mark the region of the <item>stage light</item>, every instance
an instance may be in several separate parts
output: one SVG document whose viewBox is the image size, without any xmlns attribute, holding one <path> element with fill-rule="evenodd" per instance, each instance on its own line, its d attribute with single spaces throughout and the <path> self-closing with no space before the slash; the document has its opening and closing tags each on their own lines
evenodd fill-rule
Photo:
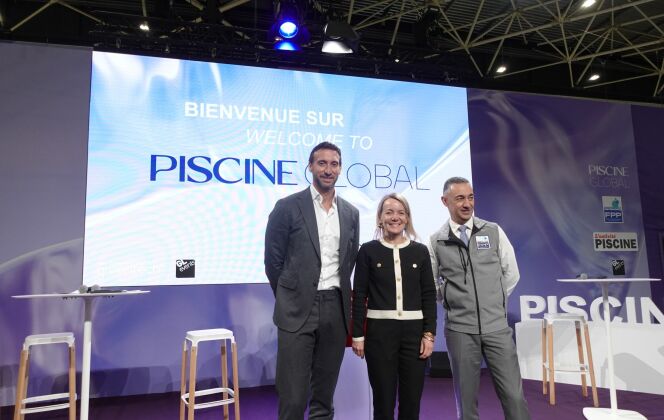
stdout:
<svg viewBox="0 0 664 420">
<path fill-rule="evenodd" d="M 294 22 L 288 21 L 284 21 L 286 22 L 281 23 L 279 27 L 279 33 L 283 38 L 290 39 L 296 36 L 298 32 L 298 27 Z"/>
<path fill-rule="evenodd" d="M 586 0 L 582 3 L 581 8 L 586 8 L 590 7 L 596 3 L 596 0 Z"/>
<path fill-rule="evenodd" d="M 504 65 L 501 65 L 497 67 L 495 72 L 500 74 L 505 72 L 507 69 L 508 68 Z"/>
<path fill-rule="evenodd" d="M 600 75 L 597 73 L 593 73 L 593 74 L 589 76 L 588 80 L 591 81 L 595 81 L 599 79 L 600 79 Z"/>
<path fill-rule="evenodd" d="M 336 54 L 346 54 L 355 52 L 359 45 L 359 36 L 353 28 L 348 23 L 341 21 L 331 21 L 324 27 L 324 40 L 322 48 L 322 52 Z"/>
<path fill-rule="evenodd" d="M 296 44 L 288 40 L 282 40 L 277 42 L 276 41 L 274 48 L 278 50 L 285 51 L 298 51 L 300 47 Z"/>
<path fill-rule="evenodd" d="M 301 46 L 309 42 L 309 33 L 303 23 L 302 15 L 297 0 L 282 0 L 275 3 L 275 20 L 269 32 L 268 36 L 273 43 L 275 49 L 283 51 L 296 51 L 300 50 Z"/>
<path fill-rule="evenodd" d="M 147 22 L 143 22 L 139 25 L 139 29 L 143 30 L 141 31 L 146 31 L 146 32 L 150 30 L 149 26 Z"/>
</svg>

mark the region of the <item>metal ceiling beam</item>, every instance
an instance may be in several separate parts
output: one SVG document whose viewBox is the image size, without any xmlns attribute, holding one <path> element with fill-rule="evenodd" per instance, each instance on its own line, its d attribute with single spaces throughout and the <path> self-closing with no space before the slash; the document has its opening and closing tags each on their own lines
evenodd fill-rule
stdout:
<svg viewBox="0 0 664 420">
<path fill-rule="evenodd" d="M 580 74 L 577 80 L 577 85 L 580 85 L 582 80 L 592 65 L 594 61 L 594 59 L 590 59 L 586 64 L 584 68 Z M 596 51 L 598 51 L 602 49 L 605 43 L 609 38 L 610 34 L 613 31 L 607 31 L 604 35 L 600 44 L 597 48 Z"/>
<path fill-rule="evenodd" d="M 234 1 L 230 1 L 227 3 L 219 6 L 218 9 L 220 13 L 223 13 L 230 10 L 249 2 L 251 0 L 232 0 Z"/>
<path fill-rule="evenodd" d="M 651 61 L 639 48 L 635 48 L 637 54 L 641 56 L 645 62 L 646 61 L 656 72 L 658 70 L 658 66 Z M 626 38 L 621 32 L 622 31 L 615 31 L 618 35 L 622 37 L 628 44 L 633 45 L 631 41 Z"/>
<path fill-rule="evenodd" d="M 498 55 L 502 49 L 503 43 L 505 41 L 500 41 L 499 45 L 498 46 L 495 50 L 491 61 L 487 69 L 486 74 L 489 74 L 491 70 L 493 67 Z M 509 23 L 505 30 L 505 32 L 509 32 L 514 21 L 514 17 L 517 15 L 512 15 L 512 18 L 511 18 Z"/>
<path fill-rule="evenodd" d="M 585 89 L 589 89 L 604 86 L 626 82 L 645 78 L 649 77 L 653 77 L 657 75 L 657 72 L 653 72 L 651 73 L 645 74 L 619 79 L 604 82 L 588 84 L 582 87 Z"/>
<path fill-rule="evenodd" d="M 439 13 L 442 15 L 447 23 L 452 29 L 453 36 L 455 39 L 461 46 L 465 51 L 468 57 L 478 73 L 479 73 L 480 77 L 484 77 L 484 74 L 475 60 L 472 55 L 468 47 L 464 43 L 457 31 L 453 29 L 453 26 L 450 21 L 444 9 L 438 4 Z"/>
<path fill-rule="evenodd" d="M 477 38 L 467 45 L 467 47 L 472 48 L 497 42 L 501 40 L 515 37 L 534 32 L 552 28 L 561 24 L 579 21 L 591 18 L 600 15 L 613 12 L 615 11 L 633 7 L 637 5 L 649 3 L 656 0 L 639 0 L 629 3 L 604 9 L 581 15 L 564 18 L 559 21 L 555 21 L 540 25 L 536 27 L 512 33 L 483 40 Z M 451 50 L 451 52 L 462 50 L 462 46 Z"/>
<path fill-rule="evenodd" d="M 479 24 L 490 22 L 497 19 L 507 19 L 514 11 L 493 16 L 482 19 L 477 22 Z M 520 14 L 533 10 L 538 9 L 542 6 L 539 5 L 533 5 L 522 8 L 519 8 L 518 10 Z M 455 27 L 456 30 L 466 29 L 472 26 L 472 23 L 465 23 Z M 541 4 L 545 5 L 552 4 L 557 2 L 560 0 L 550 0 Z M 438 6 L 439 4 L 439 0 L 433 0 Z"/>
<path fill-rule="evenodd" d="M 401 16 L 400 15 L 397 19 L 390 43 L 390 45 L 388 51 L 388 55 L 392 55 L 392 49 L 394 45 L 399 28 L 401 20 Z M 401 7 L 401 12 L 403 12 L 405 6 L 406 0 L 402 0 Z"/>
<path fill-rule="evenodd" d="M 354 0 L 352 0 L 350 1 L 349 10 L 347 16 L 347 23 L 350 25 L 353 12 L 354 4 Z"/>
<path fill-rule="evenodd" d="M 70 9 L 98 23 L 103 23 L 102 20 L 75 7 L 62 0 L 49 0 L 49 1 L 25 18 L 19 22 L 11 28 L 10 27 L 10 32 L 13 32 L 51 6 L 57 4 Z"/>
<path fill-rule="evenodd" d="M 622 28 L 633 25 L 648 21 L 645 19 L 638 19 L 626 22 L 622 22 L 612 26 L 605 26 L 585 31 L 590 35 L 591 35 L 597 32 L 604 32 L 613 27 Z M 659 14 L 651 16 L 652 19 L 656 19 L 664 16 L 664 14 Z M 552 38 L 552 42 L 558 42 L 562 41 L 562 37 L 553 39 Z M 578 36 L 578 34 L 571 34 L 566 38 L 574 38 Z M 545 44 L 543 42 L 537 45 L 541 45 Z"/>
<path fill-rule="evenodd" d="M 388 16 L 366 23 L 361 24 L 354 27 L 357 30 L 365 29 L 365 28 L 394 19 L 400 18 L 406 15 L 420 11 L 429 7 L 430 6 L 427 5 L 415 7 L 406 11 L 403 11 L 393 15 Z"/>
</svg>

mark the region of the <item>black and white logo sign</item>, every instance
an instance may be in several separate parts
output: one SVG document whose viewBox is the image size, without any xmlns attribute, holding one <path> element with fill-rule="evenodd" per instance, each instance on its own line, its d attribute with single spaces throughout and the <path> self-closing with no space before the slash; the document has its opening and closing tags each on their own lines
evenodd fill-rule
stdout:
<svg viewBox="0 0 664 420">
<path fill-rule="evenodd" d="M 195 260 L 191 259 L 178 259 L 176 262 L 176 278 L 195 278 Z"/>
<path fill-rule="evenodd" d="M 625 267 L 624 260 L 614 259 L 615 260 L 611 260 L 612 270 L 614 276 L 619 276 L 617 275 L 624 276 L 625 274 Z"/>
</svg>

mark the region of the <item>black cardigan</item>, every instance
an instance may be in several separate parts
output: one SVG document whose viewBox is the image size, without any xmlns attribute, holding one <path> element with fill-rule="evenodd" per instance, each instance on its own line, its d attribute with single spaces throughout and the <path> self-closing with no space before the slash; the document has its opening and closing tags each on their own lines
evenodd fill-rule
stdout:
<svg viewBox="0 0 664 420">
<path fill-rule="evenodd" d="M 367 316 L 367 308 L 373 310 L 388 310 L 395 311 L 397 307 L 394 248 L 388 244 L 384 244 L 377 240 L 373 240 L 362 245 L 359 251 L 355 268 L 352 312 L 353 324 L 353 337 L 364 337 L 364 323 Z M 399 266 L 401 271 L 403 311 L 422 311 L 423 319 L 423 332 L 436 333 L 436 307 L 435 297 L 436 291 L 428 249 L 423 244 L 412 241 L 407 245 L 399 249 Z"/>
</svg>

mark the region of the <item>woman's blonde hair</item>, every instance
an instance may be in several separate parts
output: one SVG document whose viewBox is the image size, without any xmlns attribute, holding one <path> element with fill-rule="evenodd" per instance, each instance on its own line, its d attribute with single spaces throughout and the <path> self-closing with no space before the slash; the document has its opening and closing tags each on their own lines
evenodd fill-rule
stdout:
<svg viewBox="0 0 664 420">
<path fill-rule="evenodd" d="M 379 203 L 376 215 L 376 228 L 374 236 L 375 239 L 379 239 L 383 238 L 383 230 L 380 219 L 384 204 L 389 199 L 393 199 L 399 201 L 404 207 L 407 217 L 406 227 L 404 228 L 405 236 L 412 240 L 416 240 L 417 236 L 413 226 L 411 211 L 409 204 L 405 196 L 397 193 L 391 193 L 383 197 Z"/>
</svg>

